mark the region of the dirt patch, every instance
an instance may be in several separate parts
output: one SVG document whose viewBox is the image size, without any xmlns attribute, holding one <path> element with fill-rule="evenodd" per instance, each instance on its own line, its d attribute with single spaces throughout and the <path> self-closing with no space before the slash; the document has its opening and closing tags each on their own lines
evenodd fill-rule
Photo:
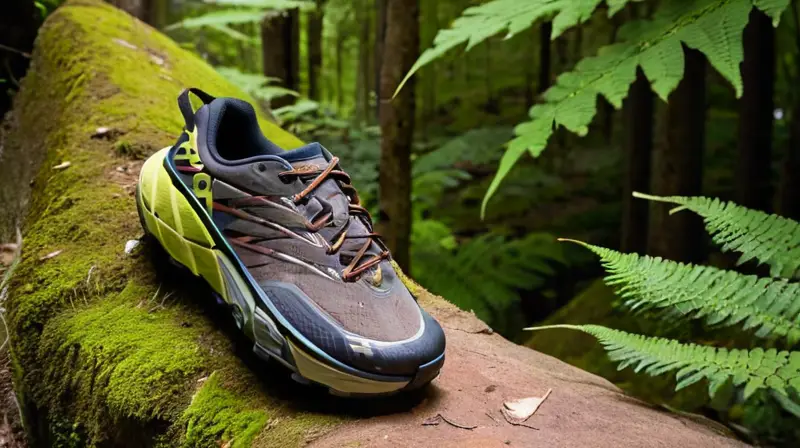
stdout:
<svg viewBox="0 0 800 448">
<path fill-rule="evenodd" d="M 478 323 L 469 323 L 474 317 L 467 313 L 440 305 L 430 310 L 445 328 L 448 343 L 445 367 L 420 404 L 407 411 L 354 422 L 312 443 L 316 447 L 368 446 L 373 447 L 413 446 L 418 447 L 467 447 L 588 446 L 633 446 L 650 447 L 691 446 L 746 446 L 720 429 L 677 415 L 668 413 L 627 396 L 606 380 L 565 364 L 551 357 L 508 342 L 499 335 L 464 330 L 481 328 Z M 504 419 L 501 413 L 503 402 L 546 393 L 549 388 L 553 391 L 536 412 L 522 425 L 513 425 Z M 453 423 L 431 424 L 439 419 Z"/>
</svg>

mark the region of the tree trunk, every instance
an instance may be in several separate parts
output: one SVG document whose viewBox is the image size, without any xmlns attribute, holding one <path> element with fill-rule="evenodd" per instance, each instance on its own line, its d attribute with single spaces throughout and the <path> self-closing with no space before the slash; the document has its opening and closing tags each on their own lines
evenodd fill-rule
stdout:
<svg viewBox="0 0 800 448">
<path fill-rule="evenodd" d="M 183 124 L 175 107 L 174 94 L 186 85 L 213 85 L 217 94 L 250 99 L 196 57 L 159 33 L 139 34 L 135 28 L 113 26 L 123 18 L 117 10 L 92 0 L 69 2 L 50 17 L 38 36 L 31 71 L 23 82 L 5 148 L 12 161 L 34 152 L 38 174 L 19 184 L 18 167 L 0 162 L 0 189 L 18 189 L 17 201 L 25 199 L 18 185 L 35 185 L 24 228 L 22 259 L 11 280 L 4 306 L 11 336 L 13 374 L 33 446 L 213 446 L 296 447 L 389 446 L 438 447 L 528 446 L 533 438 L 543 446 L 623 446 L 634 440 L 657 440 L 666 446 L 744 446 L 698 418 L 665 413 L 628 396 L 605 380 L 501 338 L 473 316 L 407 281 L 421 303 L 444 327 L 448 341 L 446 366 L 431 386 L 412 395 L 356 402 L 328 395 L 324 389 L 295 384 L 282 366 L 257 360 L 248 341 L 239 335 L 232 320 L 223 319 L 208 291 L 196 278 L 170 270 L 163 254 L 146 241 L 130 254 L 123 253 L 124 242 L 142 235 L 132 195 L 142 158 L 173 142 Z M 500 413 L 505 400 L 544 394 L 549 388 L 553 392 L 527 423 L 542 430 L 507 424 Z M 118 44 L 119 40 L 163 54 L 173 65 L 171 78 L 150 69 L 149 54 Z M 273 124 L 261 119 L 266 136 L 289 148 L 302 143 Z M 472 430 L 423 423 L 440 414 L 452 422 L 477 426 Z M 142 151 L 140 156 L 123 155 L 108 149 L 122 141 Z M 91 137 L 99 125 L 124 132 L 123 136 Z M 125 70 L 137 83 L 121 83 L 111 70 Z M 52 170 L 53 164 L 68 160 L 73 164 L 65 170 Z M 175 117 L 165 120 L 164 110 L 172 110 Z M 148 85 L 146 99 L 138 85 Z M 76 85 L 74 73 L 84 74 Z"/>
<path fill-rule="evenodd" d="M 19 81 L 23 78 L 28 68 L 30 55 L 41 19 L 40 13 L 34 5 L 33 0 L 15 0 L 2 7 L 3 11 L 0 15 L 0 79 L 4 80 L 0 82 L 0 120 L 11 107 L 13 93 L 17 90 Z M 0 141 L 0 155 L 2 152 L 2 145 Z"/>
<path fill-rule="evenodd" d="M 800 131 L 800 101 L 797 101 L 789 113 L 789 139 L 785 157 L 782 164 L 778 197 L 778 213 L 782 216 L 800 221 L 800 174 Z"/>
<path fill-rule="evenodd" d="M 393 100 L 392 98 L 396 88 L 419 55 L 419 27 L 418 16 L 419 8 L 417 0 L 387 0 L 387 21 L 381 80 L 381 96 L 380 125 L 382 133 L 379 184 L 380 224 L 394 258 L 405 271 L 409 272 L 409 258 L 411 223 L 411 164 L 410 159 L 415 120 L 415 79 L 411 79 Z"/>
<path fill-rule="evenodd" d="M 109 0 L 110 3 L 134 17 L 146 23 L 151 23 L 150 8 L 149 4 L 151 0 Z"/>
<path fill-rule="evenodd" d="M 551 46 L 552 22 L 548 21 L 543 23 L 540 27 L 539 69 L 539 77 L 537 89 L 537 92 L 541 94 L 549 88 L 551 80 Z"/>
<path fill-rule="evenodd" d="M 375 0 L 376 10 L 376 30 L 375 34 L 374 77 L 375 96 L 377 100 L 376 105 L 375 117 L 379 120 L 381 107 L 381 74 L 383 62 L 384 44 L 386 34 L 387 20 L 387 0 Z"/>
<path fill-rule="evenodd" d="M 344 47 L 345 37 L 339 28 L 337 31 L 335 46 L 336 63 L 335 76 L 336 103 L 337 109 L 340 115 L 343 115 L 344 102 L 343 81 L 344 52 L 343 47 Z"/>
<path fill-rule="evenodd" d="M 299 90 L 299 13 L 297 9 L 286 12 L 277 12 L 268 14 L 261 23 L 263 74 L 268 77 L 275 77 L 281 79 L 285 87 L 295 91 Z M 291 104 L 294 100 L 290 95 L 271 100 L 271 107 L 276 108 Z"/>
<path fill-rule="evenodd" d="M 706 61 L 704 56 L 695 50 L 685 48 L 685 75 L 675 91 L 670 95 L 659 124 L 659 139 L 654 156 L 652 188 L 654 194 L 666 196 L 672 195 L 689 196 L 700 195 L 702 186 L 702 166 L 704 147 L 706 103 Z M 669 217 L 668 211 L 671 207 L 667 204 L 653 203 L 651 209 L 648 248 L 649 254 L 684 262 L 701 262 L 705 255 L 703 222 L 696 214 L 683 212 Z"/>
<path fill-rule="evenodd" d="M 654 98 L 647 79 L 639 67 L 636 80 L 631 86 L 629 94 L 624 103 L 625 124 L 624 163 L 623 210 L 620 248 L 624 252 L 645 254 L 647 247 L 648 213 L 649 203 L 632 197 L 632 192 L 647 192 L 650 188 L 651 159 L 653 136 L 653 112 Z"/>
<path fill-rule="evenodd" d="M 359 25 L 358 58 L 356 82 L 355 90 L 356 94 L 356 121 L 359 126 L 366 124 L 370 110 L 369 101 L 371 72 L 370 71 L 370 42 L 372 27 L 370 17 L 370 11 L 366 2 L 361 1 L 356 12 L 357 21 Z"/>
<path fill-rule="evenodd" d="M 321 73 L 323 60 L 323 45 L 322 41 L 323 35 L 324 11 L 324 0 L 317 0 L 315 9 L 309 13 L 307 27 L 308 51 L 307 55 L 308 59 L 308 70 L 309 98 L 315 101 L 321 100 L 319 81 L 319 77 Z"/>
<path fill-rule="evenodd" d="M 775 71 L 775 32 L 770 17 L 754 8 L 750 14 L 750 19 L 744 31 L 744 60 L 742 64 L 743 94 L 739 101 L 738 154 L 735 174 L 736 192 L 735 199 L 740 205 L 765 211 L 770 211 L 773 197 L 772 190 L 771 162 L 773 115 L 773 91 Z"/>
<path fill-rule="evenodd" d="M 170 0 L 149 0 L 149 8 L 148 13 L 149 17 L 148 23 L 159 30 L 170 24 L 169 23 Z"/>
</svg>

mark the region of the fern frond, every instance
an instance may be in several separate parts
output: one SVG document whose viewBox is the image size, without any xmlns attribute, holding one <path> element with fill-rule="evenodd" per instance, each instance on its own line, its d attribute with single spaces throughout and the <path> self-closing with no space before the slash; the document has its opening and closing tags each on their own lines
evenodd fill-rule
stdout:
<svg viewBox="0 0 800 448">
<path fill-rule="evenodd" d="M 187 18 L 166 27 L 165 29 L 168 30 L 179 28 L 191 29 L 209 26 L 227 26 L 237 24 L 260 22 L 264 18 L 266 11 L 255 9 L 228 9 L 209 12 L 200 16 Z"/>
<path fill-rule="evenodd" d="M 544 93 L 545 102 L 532 107 L 530 111 L 531 120 L 515 127 L 516 137 L 510 142 L 497 173 L 484 198 L 482 211 L 510 169 L 526 151 L 536 158 L 545 148 L 556 126 L 563 126 L 573 133 L 585 135 L 596 112 L 596 98 L 601 94 L 618 109 L 636 76 L 637 67 L 641 66 L 654 91 L 665 101 L 684 75 L 684 53 L 682 43 L 705 54 L 712 66 L 735 87 L 737 98 L 743 90 L 739 66 L 743 59 L 742 34 L 752 8 L 751 0 L 692 0 L 687 1 L 664 2 L 652 20 L 639 20 L 628 23 L 620 29 L 619 35 L 621 42 L 603 47 L 596 56 L 582 59 L 573 70 L 559 76 L 556 84 Z"/>
<path fill-rule="evenodd" d="M 205 3 L 224 6 L 229 6 L 248 7 L 274 10 L 305 9 L 313 9 L 315 6 L 315 2 L 308 0 L 204 0 Z"/>
<path fill-rule="evenodd" d="M 728 325 L 742 324 L 744 329 L 756 329 L 756 336 L 763 337 L 777 335 L 787 338 L 791 344 L 800 340 L 800 284 L 748 275 L 707 266 L 699 266 L 633 254 L 625 254 L 605 248 L 578 242 L 600 256 L 608 275 L 605 280 L 608 285 L 617 288 L 626 305 L 635 310 L 655 308 L 674 310 L 682 315 L 704 320 L 713 325 Z"/>
<path fill-rule="evenodd" d="M 704 218 L 705 224 L 715 243 L 721 245 L 723 251 L 736 251 L 742 254 L 738 262 L 740 264 L 755 259 L 770 266 L 772 276 L 794 277 L 800 274 L 800 224 L 790 219 L 746 208 L 733 203 L 705 197 L 661 197 L 635 193 L 635 197 L 680 205 L 670 213 L 686 209 L 693 211 Z"/>
<path fill-rule="evenodd" d="M 753 0 L 753 5 L 769 16 L 772 20 L 773 26 L 777 27 L 780 21 L 780 17 L 789 4 L 789 0 Z"/>
<path fill-rule="evenodd" d="M 528 328 L 527 330 L 539 330 L 561 328 L 582 331 L 595 337 L 607 350 L 612 361 L 620 362 L 619 370 L 632 365 L 636 372 L 643 371 L 653 377 L 676 369 L 677 390 L 707 378 L 709 382 L 709 394 L 713 396 L 717 390 L 730 379 L 736 387 L 744 385 L 744 395 L 745 399 L 760 389 L 766 388 L 786 396 L 790 388 L 800 392 L 800 352 L 778 351 L 774 349 L 765 350 L 758 348 L 749 351 L 736 349 L 731 350 L 693 344 L 682 344 L 674 340 L 632 334 L 596 325 L 552 325 L 548 326 Z"/>
<path fill-rule="evenodd" d="M 537 20 L 553 16 L 551 39 L 555 39 L 568 28 L 584 22 L 589 19 L 596 8 L 603 0 L 494 0 L 483 4 L 465 9 L 460 17 L 455 20 L 449 29 L 443 29 L 438 32 L 431 47 L 425 50 L 399 85 L 397 91 L 401 89 L 408 79 L 424 66 L 440 57 L 450 50 L 465 43 L 467 52 L 478 44 L 504 31 L 507 39 L 528 28 Z M 640 0 L 608 0 L 610 16 L 630 1 L 642 1 Z"/>
</svg>

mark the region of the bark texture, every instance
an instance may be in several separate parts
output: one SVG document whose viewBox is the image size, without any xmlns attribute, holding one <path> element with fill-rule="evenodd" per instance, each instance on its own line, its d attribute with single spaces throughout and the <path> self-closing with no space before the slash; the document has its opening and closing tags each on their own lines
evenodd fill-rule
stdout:
<svg viewBox="0 0 800 448">
<path fill-rule="evenodd" d="M 659 136 L 654 156 L 652 190 L 654 194 L 665 196 L 675 195 L 686 196 L 700 195 L 702 186 L 702 167 L 704 147 L 706 102 L 706 59 L 701 53 L 685 48 L 685 69 L 684 78 L 667 100 L 659 125 Z M 682 262 L 699 262 L 705 257 L 704 232 L 701 217 L 691 213 L 680 213 L 669 216 L 670 205 L 657 203 L 651 205 L 650 223 L 648 239 L 648 251 L 650 255 L 663 257 Z"/>
<path fill-rule="evenodd" d="M 267 15 L 261 23 L 261 31 L 263 72 L 266 77 L 273 77 L 281 79 L 285 87 L 296 92 L 299 88 L 299 13 L 296 9 L 285 12 L 276 12 Z M 272 99 L 270 107 L 275 108 L 284 106 L 293 102 L 293 97 L 289 96 Z"/>
<path fill-rule="evenodd" d="M 384 43 L 386 34 L 387 16 L 387 10 L 386 5 L 388 0 L 375 0 L 375 36 L 374 49 L 375 53 L 374 58 L 374 83 L 376 102 L 375 119 L 379 121 L 381 105 L 381 74 L 383 61 Z"/>
<path fill-rule="evenodd" d="M 794 106 L 790 112 L 789 120 L 789 140 L 785 155 L 781 167 L 780 184 L 778 194 L 778 213 L 783 216 L 797 220 L 800 220 L 800 176 L 797 175 L 800 173 L 800 99 Z"/>
<path fill-rule="evenodd" d="M 380 226 L 395 260 L 405 271 L 409 271 L 411 219 L 411 163 L 410 158 L 415 122 L 415 82 L 413 77 L 396 96 L 392 98 L 397 87 L 419 55 L 419 6 L 417 0 L 387 0 L 387 19 L 380 87 L 381 96 L 380 125 L 382 134 L 379 179 Z"/>
<path fill-rule="evenodd" d="M 308 59 L 308 82 L 309 90 L 308 95 L 310 99 L 317 101 L 321 100 L 320 91 L 319 78 L 322 70 L 323 56 L 322 40 L 323 36 L 324 0 L 316 0 L 316 8 L 309 13 L 307 23 L 308 45 L 307 57 Z"/>
<path fill-rule="evenodd" d="M 11 155 L 32 151 L 40 154 L 25 225 L 22 260 L 12 279 L 7 302 L 15 382 L 34 446 L 342 447 L 346 446 L 493 447 L 518 446 L 651 446 L 654 440 L 666 446 L 744 446 L 698 419 L 665 413 L 626 396 L 605 380 L 503 339 L 474 317 L 408 282 L 424 307 L 442 323 L 448 337 L 447 364 L 433 386 L 416 394 L 378 400 L 348 400 L 330 396 L 323 390 L 297 385 L 280 366 L 262 363 L 252 355 L 251 345 L 239 337 L 233 322 L 222 318 L 201 282 L 170 271 L 163 255 L 146 242 L 128 256 L 122 251 L 126 241 L 141 235 L 132 193 L 143 158 L 173 141 L 183 123 L 172 98 L 186 85 L 194 85 L 217 94 L 251 99 L 218 75 L 212 68 L 153 30 L 144 30 L 128 16 L 94 0 L 72 0 L 50 17 L 40 32 L 30 71 L 19 94 L 6 143 Z M 553 393 L 527 423 L 540 429 L 509 425 L 498 412 L 506 400 L 543 394 L 550 387 Z M 264 119 L 261 126 L 269 138 L 288 148 L 302 143 Z M 463 429 L 444 422 L 434 426 L 422 424 L 437 414 L 472 429 Z M 0 186 L 8 183 L 7 167 L 0 163 Z M 51 167 L 68 159 L 72 165 L 57 171 Z M 164 61 L 159 66 L 152 57 L 156 53 Z M 99 126 L 114 130 L 97 135 Z"/>
<path fill-rule="evenodd" d="M 775 32 L 770 17 L 754 8 L 750 14 L 750 19 L 744 31 L 744 60 L 742 64 L 743 94 L 739 101 L 738 154 L 735 173 L 736 185 L 736 202 L 746 207 L 766 211 L 771 211 L 773 195 L 771 166 L 773 115 L 774 103 L 773 99 L 775 68 Z"/>
<path fill-rule="evenodd" d="M 625 252 L 645 253 L 647 248 L 648 218 L 649 204 L 645 201 L 632 197 L 633 192 L 645 192 L 649 190 L 653 139 L 653 115 L 654 97 L 649 84 L 641 69 L 637 69 L 637 76 L 624 103 L 625 123 L 624 161 L 623 210 L 620 249 Z"/>
</svg>

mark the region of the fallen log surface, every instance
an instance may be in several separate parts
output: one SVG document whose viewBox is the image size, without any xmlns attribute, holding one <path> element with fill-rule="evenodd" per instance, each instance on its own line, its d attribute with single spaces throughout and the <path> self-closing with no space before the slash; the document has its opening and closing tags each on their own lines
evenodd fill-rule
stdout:
<svg viewBox="0 0 800 448">
<path fill-rule="evenodd" d="M 150 153 L 171 143 L 183 124 L 174 99 L 183 86 L 198 86 L 218 96 L 249 97 L 222 78 L 213 69 L 152 28 L 97 0 L 72 0 L 49 17 L 38 37 L 30 70 L 17 97 L 0 156 L 0 196 L 11 203 L 0 235 L 14 235 L 13 224 L 23 222 L 23 258 L 11 281 L 7 300 L 14 379 L 29 436 L 34 446 L 169 446 L 284 447 L 306 445 L 326 447 L 423 446 L 440 447 L 575 446 L 740 446 L 724 429 L 701 419 L 670 414 L 629 397 L 603 379 L 501 338 L 475 317 L 412 284 L 424 306 L 445 326 L 448 342 L 446 367 L 432 386 L 416 394 L 375 400 L 337 398 L 320 389 L 295 384 L 281 367 L 258 360 L 213 302 L 206 287 L 166 265 L 163 253 L 146 241 L 126 255 L 126 242 L 141 236 L 132 193 L 140 165 Z M 501 412 L 504 402 L 546 394 L 550 395 L 526 422 L 515 421 Z M 287 148 L 302 143 L 264 119 L 261 126 L 269 137 Z"/>
</svg>

